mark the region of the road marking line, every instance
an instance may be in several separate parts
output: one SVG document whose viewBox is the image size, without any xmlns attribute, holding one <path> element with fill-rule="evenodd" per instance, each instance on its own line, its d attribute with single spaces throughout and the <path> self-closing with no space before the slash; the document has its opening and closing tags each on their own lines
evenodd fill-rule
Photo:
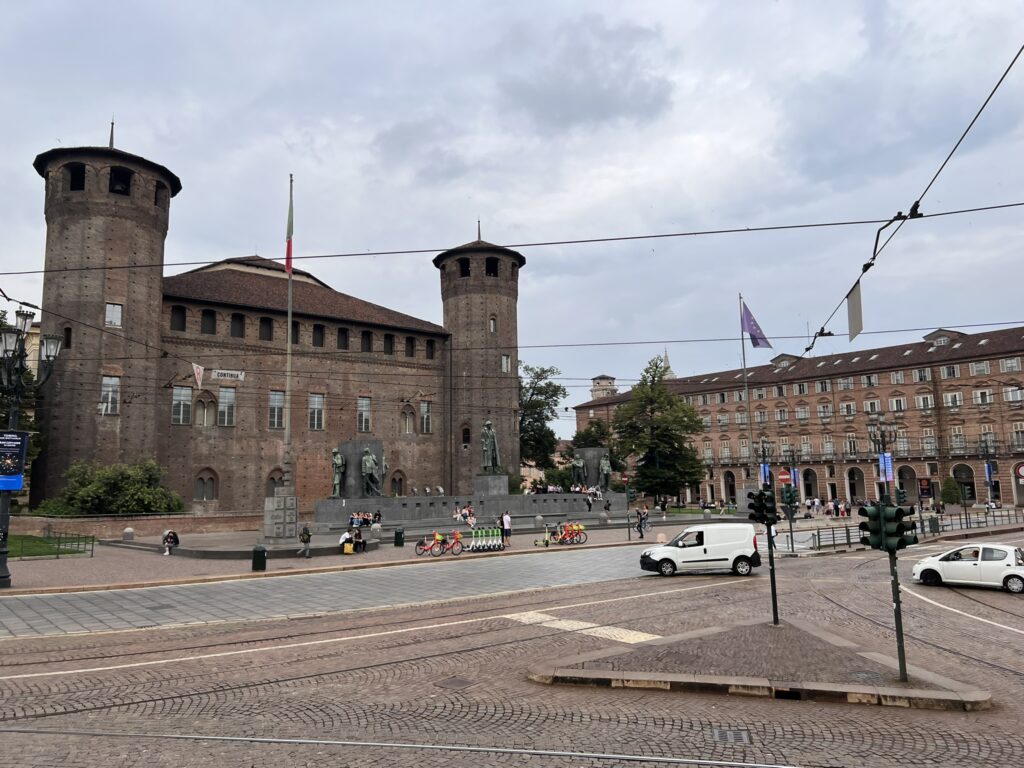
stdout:
<svg viewBox="0 0 1024 768">
<path fill-rule="evenodd" d="M 537 624 L 546 622 L 556 620 L 556 617 L 540 612 L 530 612 L 508 615 L 507 618 L 527 624 Z"/>
<path fill-rule="evenodd" d="M 631 644 L 646 642 L 652 640 L 660 639 L 660 636 L 618 627 L 602 627 L 598 626 L 590 629 L 584 629 L 579 633 L 601 638 Z"/>
<path fill-rule="evenodd" d="M 1024 635 L 1024 630 L 1019 629 L 988 620 L 945 605 L 919 594 L 913 590 L 903 586 L 902 590 L 918 599 L 944 609 L 971 619 L 1019 634 Z"/>
<path fill-rule="evenodd" d="M 600 625 L 595 623 L 564 619 L 557 619 L 545 622 L 540 626 L 572 632 L 600 627 Z"/>
<path fill-rule="evenodd" d="M 513 620 L 517 614 L 505 614 L 446 622 L 430 625 L 421 625 L 400 629 L 395 629 L 336 638 L 288 643 L 258 648 L 248 648 L 236 650 L 105 666 L 0 676 L 0 681 L 71 675 L 174 664 L 185 662 L 244 655 L 357 641 L 471 624 L 500 618 Z M 629 600 L 687 592 L 749 582 L 743 578 L 729 580 L 638 595 L 634 594 L 619 597 L 553 606 L 547 609 L 551 611 L 585 607 Z"/>
</svg>

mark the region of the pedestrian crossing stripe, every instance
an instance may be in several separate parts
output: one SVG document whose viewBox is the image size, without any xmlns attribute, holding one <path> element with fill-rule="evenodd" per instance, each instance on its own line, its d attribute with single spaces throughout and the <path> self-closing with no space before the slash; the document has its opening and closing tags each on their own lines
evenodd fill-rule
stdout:
<svg viewBox="0 0 1024 768">
<path fill-rule="evenodd" d="M 641 643 L 661 638 L 661 636 L 618 627 L 604 626 L 588 622 L 558 618 L 554 616 L 540 612 L 523 612 L 525 613 L 507 615 L 506 618 L 526 624 L 542 626 L 549 628 L 578 633 L 629 644 Z"/>
</svg>

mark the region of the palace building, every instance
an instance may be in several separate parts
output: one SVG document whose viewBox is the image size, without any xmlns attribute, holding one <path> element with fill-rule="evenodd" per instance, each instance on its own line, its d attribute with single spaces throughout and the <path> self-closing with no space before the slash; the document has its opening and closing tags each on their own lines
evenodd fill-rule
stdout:
<svg viewBox="0 0 1024 768">
<path fill-rule="evenodd" d="M 990 500 L 1024 506 L 1024 376 L 1020 367 L 1024 351 L 1024 327 L 969 334 L 938 328 L 919 342 L 812 358 L 779 353 L 769 364 L 747 368 L 746 382 L 741 369 L 666 380 L 668 388 L 695 408 L 703 420 L 703 434 L 694 436 L 693 446 L 706 465 L 703 482 L 682 491 L 687 500 L 736 502 L 756 485 L 762 445 L 769 447 L 772 469 L 792 468 L 801 498 L 852 500 L 881 498 L 883 485 L 876 452 L 869 435 L 869 426 L 880 418 L 896 427 L 891 446 L 893 482 L 907 493 L 907 503 L 926 503 L 937 497 L 943 477 L 955 477 L 968 504 Z M 575 407 L 578 430 L 599 418 L 609 423 L 618 404 L 629 401 L 630 393 L 606 394 L 615 381 L 604 375 L 594 380 L 591 400 Z"/>
<path fill-rule="evenodd" d="M 414 489 L 444 487 L 449 495 L 469 493 L 480 466 L 479 434 L 486 419 L 494 422 L 502 463 L 516 475 L 519 465 L 517 301 L 522 254 L 479 240 L 440 253 L 432 260 L 439 273 L 444 325 L 437 325 L 336 291 L 307 270 L 293 270 L 293 323 L 287 328 L 287 275 L 281 263 L 255 256 L 229 259 L 173 276 L 163 276 L 164 248 L 171 202 L 183 188 L 177 176 L 157 163 L 111 147 L 55 148 L 38 156 L 33 165 L 45 182 L 46 241 L 42 333 L 62 335 L 64 345 L 38 411 L 45 444 L 33 471 L 33 501 L 56 494 L 71 463 L 79 459 L 107 464 L 153 457 L 167 470 L 165 480 L 193 511 L 258 512 L 283 479 L 287 333 L 292 341 L 291 427 L 296 491 L 306 512 L 331 492 L 331 449 L 350 439 L 381 439 L 389 470 L 382 483 L 384 495 L 407 495 Z"/>
</svg>

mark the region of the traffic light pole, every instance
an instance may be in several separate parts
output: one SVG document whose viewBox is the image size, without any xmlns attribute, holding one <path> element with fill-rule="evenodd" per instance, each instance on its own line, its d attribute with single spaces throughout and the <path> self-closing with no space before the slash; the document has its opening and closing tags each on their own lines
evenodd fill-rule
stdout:
<svg viewBox="0 0 1024 768">
<path fill-rule="evenodd" d="M 774 538 L 772 534 L 774 523 L 768 522 L 766 526 L 768 545 L 770 584 L 772 607 L 773 625 L 779 626 L 779 614 L 775 570 L 774 547 Z M 764 475 L 761 480 L 767 481 L 771 478 L 769 460 L 772 448 L 762 442 L 761 449 L 761 457 Z M 764 482 L 761 489 L 767 493 L 772 493 L 772 487 L 770 482 Z"/>
<path fill-rule="evenodd" d="M 896 553 L 894 549 L 888 549 L 888 555 L 894 615 L 894 624 L 896 637 L 900 682 L 908 682 L 908 675 L 906 662 L 899 580 Z M 883 465 L 889 442 L 885 423 L 880 423 L 874 433 L 873 438 Z M 884 494 L 881 504 L 883 510 L 891 505 L 889 474 L 883 470 L 882 474 L 884 481 Z M 880 517 L 883 544 L 887 535 L 885 528 L 886 522 L 885 513 L 881 512 Z"/>
</svg>

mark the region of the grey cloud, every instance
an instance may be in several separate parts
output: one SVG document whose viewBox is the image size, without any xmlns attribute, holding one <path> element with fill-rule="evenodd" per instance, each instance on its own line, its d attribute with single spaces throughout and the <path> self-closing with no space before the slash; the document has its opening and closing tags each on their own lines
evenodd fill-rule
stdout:
<svg viewBox="0 0 1024 768">
<path fill-rule="evenodd" d="M 448 143 L 458 137 L 458 133 L 451 124 L 443 120 L 423 119 L 398 122 L 379 132 L 372 141 L 372 146 L 383 164 L 389 166 L 403 166 L 412 171 L 417 181 L 430 184 L 446 183 L 463 175 L 469 170 L 469 163 Z"/>
<path fill-rule="evenodd" d="M 536 39 L 520 45 L 520 54 L 535 57 L 535 62 L 525 71 L 503 77 L 498 82 L 498 88 L 507 108 L 523 112 L 541 128 L 562 130 L 581 125 L 592 125 L 621 120 L 650 120 L 666 112 L 671 104 L 673 83 L 650 68 L 651 51 L 660 49 L 661 40 L 659 31 L 626 22 L 614 25 L 595 15 L 587 15 L 558 27 L 549 46 Z"/>
</svg>

